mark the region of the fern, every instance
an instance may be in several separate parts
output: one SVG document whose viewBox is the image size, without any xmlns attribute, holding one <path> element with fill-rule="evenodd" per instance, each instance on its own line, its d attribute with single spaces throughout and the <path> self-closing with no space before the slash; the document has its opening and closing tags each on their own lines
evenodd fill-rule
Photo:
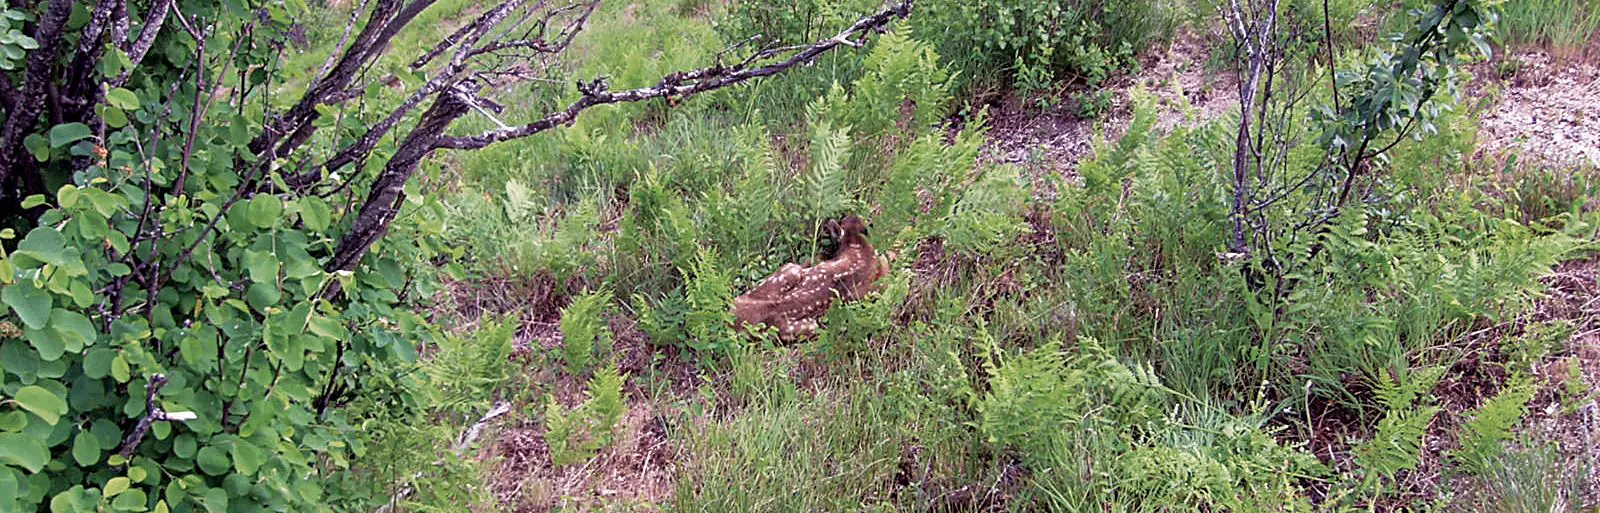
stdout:
<svg viewBox="0 0 1600 513">
<path fill-rule="evenodd" d="M 614 429 L 625 410 L 621 395 L 623 378 L 614 365 L 602 368 L 588 381 L 588 400 L 584 406 L 590 419 L 590 427 L 596 435 L 600 447 L 611 445 Z"/>
<path fill-rule="evenodd" d="M 1380 401 L 1387 409 L 1384 417 L 1378 422 L 1373 438 L 1355 448 L 1356 460 L 1367 473 L 1369 481 L 1375 483 L 1378 477 L 1393 478 L 1399 471 L 1416 469 L 1420 459 L 1421 445 L 1428 426 L 1441 408 L 1437 406 L 1419 404 L 1443 373 L 1444 367 L 1433 367 L 1412 375 L 1410 379 L 1398 382 L 1385 376 L 1380 379 L 1377 395 Z"/>
<path fill-rule="evenodd" d="M 733 318 L 729 310 L 733 297 L 731 276 L 719 268 L 716 251 L 711 248 L 703 248 L 698 253 L 691 267 L 682 271 L 686 278 L 688 310 L 684 317 L 687 346 L 698 351 L 716 352 L 726 350 L 737 344 L 738 340 L 732 329 Z"/>
<path fill-rule="evenodd" d="M 544 417 L 546 445 L 549 449 L 553 464 L 558 467 L 568 465 L 588 458 L 581 449 L 584 442 L 580 437 L 582 434 L 579 428 L 580 416 L 573 412 L 565 411 L 552 395 L 547 398 Z"/>
<path fill-rule="evenodd" d="M 939 233 L 945 237 L 951 249 L 972 254 L 988 254 L 1004 246 L 1017 236 L 1027 231 L 1028 227 L 1020 215 L 1028 194 L 1018 184 L 1018 170 L 1013 166 L 998 166 L 988 170 L 980 176 L 963 192 L 944 217 L 943 226 Z"/>
<path fill-rule="evenodd" d="M 846 176 L 844 166 L 850 151 L 849 127 L 834 128 L 828 120 L 815 120 L 810 142 L 811 170 L 806 179 L 808 195 L 805 202 L 812 212 L 813 218 L 818 220 L 835 218 L 846 212 L 851 205 L 850 199 L 851 195 L 845 186 Z"/>
<path fill-rule="evenodd" d="M 601 369 L 588 381 L 585 402 L 569 410 L 562 408 L 553 395 L 548 397 L 544 416 L 546 444 L 549 448 L 553 464 L 558 467 L 586 461 L 613 443 L 615 428 L 625 410 L 621 395 L 623 379 L 613 364 Z"/>
<path fill-rule="evenodd" d="M 500 388 L 509 378 L 511 370 L 508 360 L 512 350 L 512 339 L 518 324 L 509 319 L 494 321 L 485 317 L 469 336 L 448 336 L 440 338 L 437 352 L 430 358 L 424 368 L 428 371 L 441 407 L 465 417 L 478 414 L 493 401 Z"/>
<path fill-rule="evenodd" d="M 606 324 L 605 315 L 612 297 L 609 291 L 598 291 L 581 295 L 573 299 L 572 303 L 562 311 L 560 327 L 563 337 L 561 355 L 567 371 L 570 375 L 579 376 L 586 374 L 596 355 L 605 355 L 611 352 L 612 335 Z"/>
<path fill-rule="evenodd" d="M 1448 454 L 1474 473 L 1484 473 L 1497 464 L 1497 459 L 1503 454 L 1503 443 L 1511 438 L 1512 430 L 1525 413 L 1527 404 L 1537 390 L 1529 378 L 1521 378 L 1508 383 L 1506 387 L 1472 413 L 1469 419 L 1461 426 L 1459 438 L 1460 448 Z"/>
</svg>

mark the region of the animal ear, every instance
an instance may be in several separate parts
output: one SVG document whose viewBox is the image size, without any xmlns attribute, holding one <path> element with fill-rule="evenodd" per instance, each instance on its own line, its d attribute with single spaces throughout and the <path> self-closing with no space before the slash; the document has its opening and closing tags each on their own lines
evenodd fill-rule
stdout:
<svg viewBox="0 0 1600 513">
<path fill-rule="evenodd" d="M 836 219 L 829 219 L 823 222 L 822 227 L 825 234 L 836 240 L 842 238 L 843 234 L 843 230 L 840 222 Z"/>
</svg>

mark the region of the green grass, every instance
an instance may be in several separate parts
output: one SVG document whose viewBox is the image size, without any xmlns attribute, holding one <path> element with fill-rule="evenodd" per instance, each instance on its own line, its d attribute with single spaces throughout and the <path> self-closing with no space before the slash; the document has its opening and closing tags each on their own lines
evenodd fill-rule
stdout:
<svg viewBox="0 0 1600 513">
<path fill-rule="evenodd" d="M 636 321 L 662 353 L 684 356 L 628 378 L 666 411 L 678 457 L 674 492 L 660 508 L 675 511 L 915 511 L 959 490 L 996 491 L 996 500 L 1012 510 L 1209 511 L 1363 510 L 1413 491 L 1393 473 L 1423 458 L 1412 444 L 1418 419 L 1401 415 L 1440 403 L 1427 387 L 1400 405 L 1392 396 L 1471 353 L 1468 334 L 1527 313 L 1542 274 L 1592 241 L 1591 186 L 1536 178 L 1492 188 L 1465 159 L 1472 153 L 1471 117 L 1451 117 L 1452 129 L 1395 151 L 1389 202 L 1355 210 L 1329 229 L 1317 257 L 1295 272 L 1293 292 L 1279 298 L 1253 290 L 1240 269 L 1219 263 L 1229 199 L 1223 174 L 1233 147 L 1227 119 L 1155 134 L 1149 105 L 1138 108 L 1128 136 L 1098 148 L 1056 198 L 1035 199 L 1016 168 L 977 163 L 982 127 L 951 135 L 939 123 L 952 103 L 951 60 L 903 29 L 785 76 L 692 99 L 670 108 L 661 102 L 593 108 L 569 128 L 475 152 L 441 154 L 430 165 L 454 249 L 470 280 L 535 281 L 554 276 L 561 300 L 604 288 L 609 309 Z M 846 210 L 870 214 L 874 245 L 900 251 L 890 283 L 881 296 L 831 312 L 817 341 L 779 350 L 731 333 L 725 323 L 726 300 L 784 263 L 815 257 L 817 222 Z M 650 1 L 604 4 L 573 50 L 566 78 L 607 75 L 616 89 L 647 84 L 668 71 L 702 66 L 727 44 L 721 3 Z M 524 119 L 575 93 L 566 85 L 540 85 L 508 93 L 504 120 Z M 396 39 L 397 54 L 405 56 L 471 4 L 454 2 L 428 11 L 428 26 Z M 1332 447 L 1306 448 L 1326 425 L 1324 414 L 1351 425 Z M 673 364 L 704 379 L 697 392 L 674 392 Z M 517 382 L 512 396 L 543 398 L 556 384 Z M 560 364 L 552 354 L 532 356 L 534 373 Z M 481 130 L 493 125 L 474 114 L 458 130 Z M 1539 463 L 1515 460 L 1503 471 L 1525 472 Z M 460 347 L 437 365 L 462 365 Z M 1303 242 L 1277 248 L 1286 253 L 1309 251 Z M 1341 466 L 1316 461 L 1335 449 Z M 917 264 L 920 247 L 941 247 Z M 1024 211 L 1046 222 L 1024 223 Z"/>
<path fill-rule="evenodd" d="M 1503 42 L 1516 46 L 1536 46 L 1548 48 L 1559 55 L 1569 55 L 1593 46 L 1593 42 L 1600 36 L 1600 5 L 1590 0 L 1510 0 L 1501 5 L 1503 9 L 1498 29 Z"/>
</svg>

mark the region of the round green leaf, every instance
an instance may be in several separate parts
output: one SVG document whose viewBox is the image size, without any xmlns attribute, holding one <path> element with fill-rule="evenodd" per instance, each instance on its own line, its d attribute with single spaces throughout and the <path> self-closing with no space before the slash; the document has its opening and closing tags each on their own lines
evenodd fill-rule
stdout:
<svg viewBox="0 0 1600 513">
<path fill-rule="evenodd" d="M 246 301 L 253 307 L 259 311 L 264 311 L 267 307 L 275 305 L 281 300 L 282 295 L 275 284 L 257 282 L 248 287 L 246 291 Z"/>
<path fill-rule="evenodd" d="M 117 353 L 111 350 L 103 348 L 96 348 L 90 350 L 84 357 L 82 364 L 83 371 L 88 377 L 96 379 L 102 379 L 110 374 L 113 359 L 117 356 Z"/>
<path fill-rule="evenodd" d="M 331 221 L 331 208 L 326 202 L 316 196 L 309 196 L 297 200 L 301 208 L 300 214 L 306 228 L 319 232 L 326 230 L 329 226 Z"/>
<path fill-rule="evenodd" d="M 113 510 L 122 511 L 145 511 L 148 506 L 148 498 L 145 492 L 139 489 L 131 489 L 119 495 L 112 503 Z"/>
<path fill-rule="evenodd" d="M 67 513 L 90 512 L 96 511 L 96 506 L 100 499 L 96 491 L 85 490 L 81 485 L 77 485 L 72 488 L 58 494 L 50 500 L 50 512 L 55 513 Z"/>
<path fill-rule="evenodd" d="M 76 205 L 79 194 L 79 189 L 73 184 L 64 184 L 58 189 L 57 196 L 58 204 L 64 208 L 70 208 Z"/>
<path fill-rule="evenodd" d="M 90 432 L 85 430 L 78 433 L 75 438 L 71 450 L 73 458 L 80 466 L 87 467 L 98 463 L 102 452 L 102 448 L 99 439 Z"/>
<path fill-rule="evenodd" d="M 103 493 L 105 497 L 114 497 L 130 488 L 131 482 L 129 478 L 119 476 L 111 479 L 107 482 L 103 488 Z"/>
<path fill-rule="evenodd" d="M 235 470 L 244 475 L 253 475 L 265 461 L 264 451 L 254 445 L 242 440 L 236 440 L 232 445 L 232 453 Z"/>
<path fill-rule="evenodd" d="M 229 460 L 227 453 L 218 447 L 212 446 L 207 446 L 200 449 L 196 457 L 196 461 L 199 465 L 202 471 L 209 475 L 221 475 L 225 473 L 230 469 Z"/>
<path fill-rule="evenodd" d="M 188 434 L 181 434 L 174 439 L 173 450 L 174 454 L 182 458 L 190 458 L 195 455 L 197 444 L 193 436 Z"/>
<path fill-rule="evenodd" d="M 251 199 L 245 210 L 246 216 L 250 223 L 259 228 L 271 227 L 277 223 L 283 211 L 283 205 L 281 200 L 272 194 L 258 194 Z"/>
<path fill-rule="evenodd" d="M 48 140 L 44 137 L 38 134 L 31 134 L 24 138 L 24 145 L 36 161 L 43 162 L 49 159 L 51 149 Z"/>
<path fill-rule="evenodd" d="M 136 94 L 129 90 L 122 88 L 116 88 L 107 92 L 107 102 L 120 109 L 129 110 L 133 110 L 139 108 L 140 102 Z"/>
<path fill-rule="evenodd" d="M 131 377 L 131 370 L 126 360 L 120 353 L 112 360 L 111 367 L 111 376 L 119 383 L 126 383 Z"/>
<path fill-rule="evenodd" d="M 20 406 L 38 416 L 48 424 L 55 425 L 67 411 L 67 405 L 65 400 L 40 386 L 31 385 L 22 388 L 15 394 L 14 399 Z"/>
</svg>

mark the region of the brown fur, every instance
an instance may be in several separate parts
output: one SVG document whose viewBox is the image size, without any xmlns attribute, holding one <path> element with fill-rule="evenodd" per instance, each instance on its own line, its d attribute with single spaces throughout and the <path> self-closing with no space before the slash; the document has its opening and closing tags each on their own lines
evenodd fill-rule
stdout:
<svg viewBox="0 0 1600 513">
<path fill-rule="evenodd" d="M 777 328 L 781 340 L 790 341 L 810 336 L 818 327 L 818 321 L 837 300 L 852 301 L 860 299 L 874 290 L 876 281 L 888 273 L 887 261 L 878 255 L 866 238 L 866 224 L 858 217 L 851 215 L 839 222 L 839 248 L 832 258 L 809 268 L 788 262 L 753 289 L 735 299 L 732 310 L 737 328 L 755 324 L 764 324 Z"/>
</svg>

